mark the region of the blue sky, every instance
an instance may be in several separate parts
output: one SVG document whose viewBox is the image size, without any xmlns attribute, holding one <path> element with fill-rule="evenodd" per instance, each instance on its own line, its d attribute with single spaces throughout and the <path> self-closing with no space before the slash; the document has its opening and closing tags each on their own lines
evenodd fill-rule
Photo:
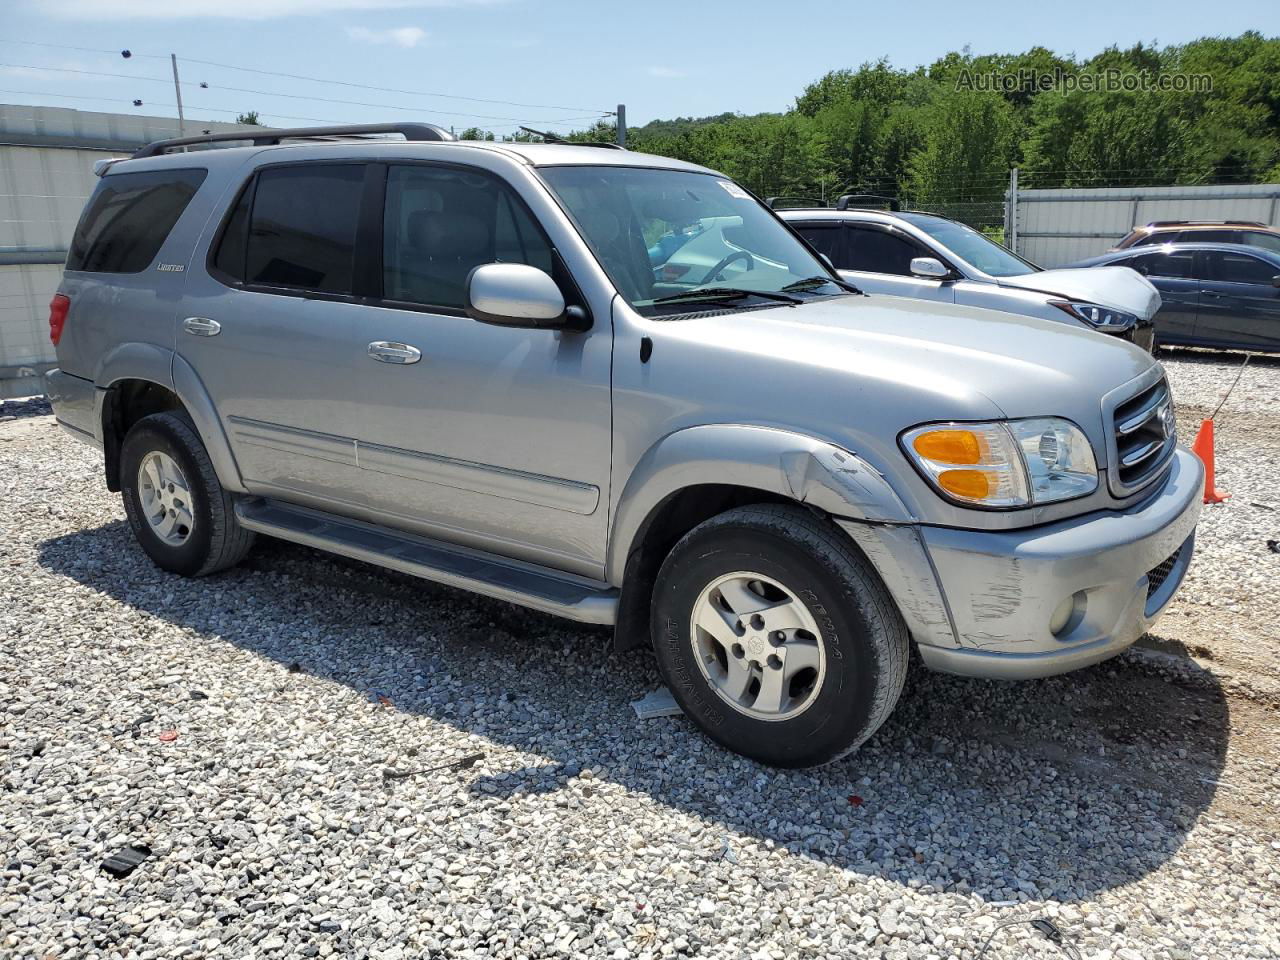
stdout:
<svg viewBox="0 0 1280 960">
<path fill-rule="evenodd" d="M 1207 34 L 1228 35 L 1275 26 L 1276 0 L 1126 2 L 1079 0 L 1066 4 L 957 3 L 952 0 L 915 0 L 909 3 L 841 3 L 698 0 L 619 3 L 566 0 L 0 0 L 0 97 L 0 101 L 173 116 L 168 53 L 179 55 L 189 118 L 230 121 L 236 111 L 257 109 L 268 124 L 416 119 L 511 132 L 519 122 L 558 130 L 578 127 L 623 101 L 632 125 L 656 118 L 785 109 L 808 82 L 828 71 L 887 56 L 897 66 L 913 67 L 968 44 L 975 53 L 1017 51 L 1040 43 L 1062 53 L 1091 54 L 1110 44 L 1176 43 Z M 227 69 L 197 60 L 406 91 L 395 93 Z M 415 93 L 448 94 L 521 104 L 475 102 Z M 127 60 L 112 52 L 125 48 L 136 54 Z"/>
</svg>

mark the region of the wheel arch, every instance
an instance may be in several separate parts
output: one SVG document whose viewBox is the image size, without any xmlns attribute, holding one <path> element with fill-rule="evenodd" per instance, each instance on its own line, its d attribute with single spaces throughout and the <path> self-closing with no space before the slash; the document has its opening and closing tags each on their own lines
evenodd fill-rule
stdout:
<svg viewBox="0 0 1280 960">
<path fill-rule="evenodd" d="M 907 510 L 882 475 L 849 451 L 822 440 L 779 429 L 747 425 L 724 424 L 693 427 L 672 433 L 654 445 L 637 463 L 616 505 L 607 561 L 607 580 L 622 588 L 613 645 L 620 651 L 648 643 L 649 603 L 657 572 L 672 546 L 694 526 L 726 510 L 752 503 L 785 503 L 809 508 L 820 515 L 890 522 L 910 522 Z"/>
<path fill-rule="evenodd" d="M 103 443 L 106 484 L 112 492 L 120 490 L 119 457 L 125 434 L 132 425 L 146 415 L 167 410 L 180 410 L 189 417 L 202 441 L 222 485 L 232 492 L 245 492 L 237 465 L 211 399 L 195 372 L 184 359 L 149 344 L 126 344 L 111 353 L 100 369 L 98 379 L 98 415 Z"/>
</svg>

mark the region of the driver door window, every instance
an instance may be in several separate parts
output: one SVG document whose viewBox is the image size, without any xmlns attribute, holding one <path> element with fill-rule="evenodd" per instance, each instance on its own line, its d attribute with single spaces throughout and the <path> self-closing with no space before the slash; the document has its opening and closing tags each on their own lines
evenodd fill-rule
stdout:
<svg viewBox="0 0 1280 960">
<path fill-rule="evenodd" d="M 492 262 L 523 263 L 552 274 L 552 255 L 549 241 L 522 203 L 500 179 L 474 169 L 420 165 L 393 165 L 388 169 L 383 232 L 384 297 L 388 300 L 438 308 L 447 312 L 460 311 L 465 305 L 465 285 L 472 268 Z"/>
</svg>

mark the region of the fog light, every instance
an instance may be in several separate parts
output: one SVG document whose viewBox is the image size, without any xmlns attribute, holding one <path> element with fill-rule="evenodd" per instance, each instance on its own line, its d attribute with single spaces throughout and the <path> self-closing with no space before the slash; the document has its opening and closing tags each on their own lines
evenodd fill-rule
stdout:
<svg viewBox="0 0 1280 960">
<path fill-rule="evenodd" d="M 1074 630 L 1083 618 L 1087 600 L 1085 591 L 1078 591 L 1061 602 L 1054 610 L 1048 624 L 1051 634 L 1055 637 L 1060 638 Z"/>
</svg>

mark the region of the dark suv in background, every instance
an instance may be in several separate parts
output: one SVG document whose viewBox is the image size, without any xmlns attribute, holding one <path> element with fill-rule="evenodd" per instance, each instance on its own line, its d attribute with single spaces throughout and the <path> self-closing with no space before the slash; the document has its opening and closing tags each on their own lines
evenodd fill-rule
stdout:
<svg viewBox="0 0 1280 960">
<path fill-rule="evenodd" d="M 1175 243 L 1154 247 L 1146 245 L 1110 252 L 1075 264 L 1084 268 L 1128 266 L 1147 278 L 1160 292 L 1162 305 L 1155 318 L 1155 334 L 1157 343 L 1273 352 L 1280 351 L 1280 252 L 1239 244 L 1207 243 Z"/>
</svg>

